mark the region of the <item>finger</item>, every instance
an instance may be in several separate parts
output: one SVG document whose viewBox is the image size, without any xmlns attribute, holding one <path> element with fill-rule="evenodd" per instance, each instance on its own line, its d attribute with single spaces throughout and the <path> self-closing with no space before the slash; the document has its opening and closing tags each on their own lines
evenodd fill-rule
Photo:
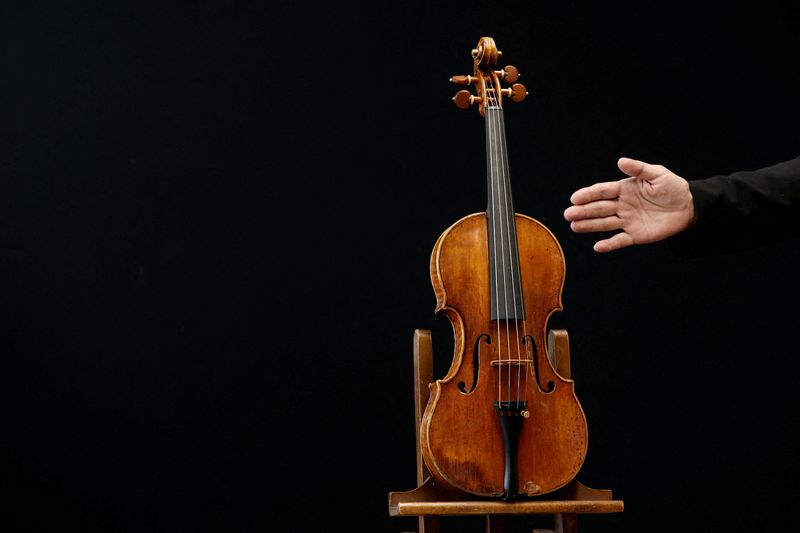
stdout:
<svg viewBox="0 0 800 533">
<path fill-rule="evenodd" d="M 648 180 L 656 177 L 664 173 L 666 169 L 661 165 L 650 164 L 642 161 L 624 157 L 623 157 L 618 160 L 618 168 L 623 172 L 629 176 Z"/>
<path fill-rule="evenodd" d="M 596 242 L 593 248 L 596 252 L 604 253 L 620 249 L 634 244 L 633 240 L 630 235 L 622 231 L 607 239 Z"/>
<path fill-rule="evenodd" d="M 619 217 L 613 216 L 602 218 L 596 218 L 574 221 L 570 224 L 570 228 L 577 233 L 582 233 L 608 231 L 619 229 L 622 227 L 622 221 Z"/>
<path fill-rule="evenodd" d="M 618 182 L 601 182 L 578 190 L 571 195 L 570 200 L 573 204 L 580 205 L 599 200 L 610 200 L 615 198 L 619 195 L 620 187 L 620 183 Z"/>
<path fill-rule="evenodd" d="M 564 215 L 566 219 L 571 221 L 592 218 L 597 218 L 615 215 L 619 204 L 615 201 L 607 200 L 602 200 L 589 203 L 584 205 L 572 206 L 565 211 Z"/>
</svg>

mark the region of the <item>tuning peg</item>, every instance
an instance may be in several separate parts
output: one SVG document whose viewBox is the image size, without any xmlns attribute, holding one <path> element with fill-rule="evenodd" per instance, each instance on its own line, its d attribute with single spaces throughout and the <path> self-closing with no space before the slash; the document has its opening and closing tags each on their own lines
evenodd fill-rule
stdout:
<svg viewBox="0 0 800 533">
<path fill-rule="evenodd" d="M 501 70 L 494 72 L 499 76 L 501 80 L 510 83 L 516 82 L 519 77 L 519 73 L 517 68 L 511 65 L 507 65 Z"/>
<path fill-rule="evenodd" d="M 524 100 L 528 93 L 524 85 L 518 83 L 514 83 L 511 88 L 502 89 L 503 96 L 509 97 L 515 102 L 520 102 Z"/>
<path fill-rule="evenodd" d="M 465 109 L 476 102 L 481 102 L 482 99 L 473 95 L 467 90 L 462 90 L 457 92 L 453 99 L 456 106 L 462 109 Z"/>
<path fill-rule="evenodd" d="M 458 75 L 450 78 L 449 81 L 456 84 L 465 85 L 469 85 L 477 81 L 478 78 L 468 75 Z"/>
</svg>

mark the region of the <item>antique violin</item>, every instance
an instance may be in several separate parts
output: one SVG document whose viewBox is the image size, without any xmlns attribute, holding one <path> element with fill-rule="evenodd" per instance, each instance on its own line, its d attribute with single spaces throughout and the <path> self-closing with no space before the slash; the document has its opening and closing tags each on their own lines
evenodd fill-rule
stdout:
<svg viewBox="0 0 800 533">
<path fill-rule="evenodd" d="M 562 309 L 561 296 L 565 275 L 564 255 L 557 240 L 543 224 L 528 216 L 514 213 L 503 114 L 503 101 L 522 102 L 528 91 L 516 81 L 520 73 L 511 65 L 495 71 L 500 53 L 491 37 L 482 37 L 473 52 L 474 74 L 450 78 L 455 83 L 476 87 L 476 96 L 463 89 L 452 99 L 460 109 L 476 105 L 485 122 L 488 198 L 487 211 L 465 216 L 446 229 L 436 242 L 431 255 L 430 274 L 437 303 L 436 312 L 445 314 L 452 323 L 455 338 L 453 359 L 446 376 L 430 384 L 430 395 L 420 426 L 420 444 L 425 463 L 435 479 L 445 487 L 485 497 L 510 499 L 544 494 L 564 486 L 576 476 L 586 457 L 588 435 L 585 415 L 574 391 L 574 382 L 557 374 L 549 359 L 546 346 L 547 322 L 552 313 Z M 504 89 L 501 82 L 514 84 Z"/>
</svg>

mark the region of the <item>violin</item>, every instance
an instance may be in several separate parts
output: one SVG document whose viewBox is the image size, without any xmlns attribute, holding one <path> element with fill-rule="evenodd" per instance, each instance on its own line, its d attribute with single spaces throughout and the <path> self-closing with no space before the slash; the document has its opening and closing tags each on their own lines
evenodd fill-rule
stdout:
<svg viewBox="0 0 800 533">
<path fill-rule="evenodd" d="M 453 99 L 459 109 L 476 105 L 485 122 L 488 199 L 487 211 L 465 216 L 446 229 L 435 243 L 430 259 L 430 276 L 436 298 L 436 314 L 443 313 L 452 324 L 455 339 L 452 364 L 444 377 L 430 384 L 430 395 L 420 425 L 420 447 L 427 467 L 436 481 L 447 488 L 481 496 L 508 500 L 545 494 L 564 486 L 576 476 L 586 457 L 588 437 L 586 418 L 574 390 L 574 382 L 558 374 L 551 363 L 546 345 L 547 321 L 554 312 L 562 310 L 561 297 L 565 275 L 564 255 L 557 239 L 543 224 L 528 216 L 515 213 L 512 199 L 503 113 L 504 101 L 522 102 L 528 93 L 523 85 L 516 82 L 520 72 L 510 64 L 496 71 L 501 54 L 491 37 L 482 37 L 473 52 L 473 75 L 453 76 L 451 82 L 475 87 L 476 95 L 461 89 Z M 513 84 L 503 89 L 501 82 Z"/>
</svg>

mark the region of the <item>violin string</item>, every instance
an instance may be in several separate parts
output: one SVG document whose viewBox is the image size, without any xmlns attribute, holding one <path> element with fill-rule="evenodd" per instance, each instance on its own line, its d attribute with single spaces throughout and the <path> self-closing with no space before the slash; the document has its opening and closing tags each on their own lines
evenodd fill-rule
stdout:
<svg viewBox="0 0 800 533">
<path fill-rule="evenodd" d="M 524 348 L 526 363 L 520 366 L 520 373 L 518 373 L 518 400 L 520 395 L 519 391 L 521 384 L 521 372 L 524 367 L 525 379 L 523 390 L 527 393 L 528 389 L 529 377 L 531 370 L 530 364 L 527 361 L 532 361 L 536 353 L 532 348 L 529 341 Z M 522 290 L 521 265 L 519 269 L 519 278 L 514 285 L 513 291 L 516 307 L 516 295 L 518 294 L 520 299 L 520 303 L 524 308 L 524 299 Z M 527 326 L 527 315 L 526 320 L 522 320 L 523 331 L 522 332 L 522 337 L 519 336 L 519 320 L 517 323 L 517 339 L 528 339 Z M 504 115 L 500 114 L 500 118 L 502 122 L 501 134 L 505 135 Z M 519 360 L 523 359 L 520 351 L 520 341 L 517 345 Z M 513 202 L 509 193 L 508 203 L 513 211 Z M 506 156 L 505 167 L 508 173 L 508 161 Z M 516 231 L 514 231 L 513 239 L 516 239 Z M 506 141 L 504 135 L 503 142 L 504 147 Z M 516 255 L 519 262 L 519 251 Z M 514 274 L 515 269 L 512 269 L 512 277 Z M 531 341 L 535 343 L 535 339 L 531 338 Z"/>
<path fill-rule="evenodd" d="M 501 136 L 499 130 L 500 124 L 496 117 L 501 113 L 493 87 L 487 87 L 487 102 L 490 107 L 486 110 L 491 122 L 491 133 L 493 140 L 492 144 L 495 152 L 493 159 L 493 174 L 499 182 L 497 188 L 500 193 L 497 204 L 499 210 L 497 223 L 499 226 L 500 240 L 500 250 L 502 269 L 502 288 L 506 341 L 508 352 L 508 375 L 507 402 L 511 404 L 512 376 L 512 354 L 510 334 L 507 281 L 506 276 L 506 259 L 511 257 L 506 251 L 505 246 L 508 236 L 504 237 L 504 216 L 508 216 L 507 211 L 504 215 L 504 201 L 507 196 L 506 184 L 503 180 L 502 167 L 502 147 L 500 143 Z M 498 318 L 498 326 L 500 321 Z"/>
<path fill-rule="evenodd" d="M 497 217 L 496 204 L 495 182 L 493 168 L 493 152 L 495 144 L 493 141 L 493 129 L 491 119 L 491 113 L 487 106 L 485 122 L 486 126 L 487 144 L 487 169 L 490 185 L 490 207 L 492 214 L 492 224 L 493 248 L 492 252 L 494 257 L 494 284 L 495 302 L 499 307 L 499 286 L 497 247 L 498 243 L 496 217 Z M 499 364 L 502 360 L 502 344 L 500 338 L 500 321 L 498 318 L 497 323 L 497 334 L 496 341 L 497 359 Z M 502 400 L 502 365 L 498 364 L 498 405 Z M 484 91 L 487 95 L 487 104 L 489 98 L 488 91 Z"/>
<path fill-rule="evenodd" d="M 503 292 L 502 290 L 505 314 L 504 316 L 505 324 L 504 331 L 505 331 L 508 356 L 508 370 L 507 403 L 511 404 L 512 378 L 513 365 L 512 362 L 512 354 L 510 332 L 510 318 L 508 296 L 508 288 L 506 276 L 506 260 L 510 257 L 505 247 L 507 236 L 504 238 L 504 230 L 508 228 L 504 221 L 508 214 L 504 207 L 507 207 L 504 202 L 506 195 L 506 183 L 503 181 L 501 161 L 502 155 L 502 147 L 500 144 L 498 129 L 499 125 L 497 116 L 500 112 L 499 108 L 495 106 L 493 123 L 494 125 L 495 142 L 494 144 L 497 150 L 497 156 L 495 160 L 495 172 L 498 182 L 498 190 L 500 193 L 500 199 L 498 197 L 500 234 L 500 244 L 502 268 Z"/>
<path fill-rule="evenodd" d="M 525 400 L 520 398 L 527 395 L 520 393 L 520 388 L 527 393 L 528 389 L 528 380 L 531 369 L 530 364 L 526 361 L 532 361 L 535 352 L 531 352 L 532 348 L 529 341 L 524 348 L 525 364 L 520 363 L 519 371 L 517 375 L 517 389 L 518 407 L 520 402 Z M 522 290 L 521 265 L 519 269 L 512 268 L 511 273 L 512 277 L 514 304 L 516 310 L 516 300 L 519 294 L 520 304 L 524 309 L 524 299 Z M 528 339 L 527 326 L 527 320 L 522 320 L 522 338 L 519 334 L 519 321 L 516 322 L 516 332 L 518 341 L 517 345 L 518 357 L 522 362 L 522 355 L 520 345 L 523 342 L 519 339 Z M 516 241 L 515 218 L 510 218 L 513 225 L 509 230 L 509 239 Z M 503 136 L 503 146 L 506 146 L 504 116 L 504 114 L 500 114 L 500 120 L 502 124 L 500 131 Z M 509 190 L 508 192 L 507 202 L 511 211 L 513 212 L 513 201 Z M 507 175 L 510 174 L 507 155 L 507 152 L 504 162 L 504 168 Z M 525 377 L 524 386 L 522 388 L 521 374 L 524 368 Z M 515 271 L 519 273 L 516 283 L 513 280 Z M 516 258 L 519 262 L 519 251 L 517 250 Z M 536 339 L 531 339 L 534 343 Z"/>
<path fill-rule="evenodd" d="M 517 342 L 517 358 L 520 362 L 517 373 L 517 388 L 516 399 L 518 408 L 520 403 L 520 395 L 522 364 L 522 355 L 520 349 L 519 322 L 521 317 L 517 316 L 517 302 L 518 284 L 521 289 L 521 280 L 515 280 L 515 270 L 518 274 L 522 274 L 518 269 L 518 242 L 515 255 L 514 241 L 516 241 L 515 220 L 515 215 L 510 187 L 509 168 L 505 135 L 504 115 L 501 108 L 498 108 L 499 125 L 498 134 L 501 140 L 501 145 L 504 149 L 501 153 L 502 160 L 501 165 L 505 184 L 504 191 L 504 200 L 508 215 L 505 220 L 507 227 L 507 234 L 509 250 L 510 275 L 511 279 L 514 314 L 514 323 Z M 520 290 L 519 301 L 523 305 L 522 295 Z M 517 256 L 517 262 L 515 267 L 515 256 Z"/>
<path fill-rule="evenodd" d="M 537 356 L 537 352 L 534 350 L 535 346 L 530 346 L 531 342 L 537 342 L 531 336 L 530 341 L 526 343 L 524 349 L 526 361 L 531 361 Z M 515 294 L 519 294 L 520 302 L 524 308 L 524 298 L 522 289 L 521 268 L 520 264 L 518 283 L 514 287 Z M 525 362 L 524 367 L 520 364 L 520 372 L 524 368 L 525 374 L 524 391 L 528 391 L 529 376 L 532 369 L 529 363 Z M 527 326 L 527 315 L 522 322 L 523 330 L 521 339 L 528 339 Z M 502 132 L 505 133 L 504 116 L 500 115 L 503 122 Z M 518 373 L 518 389 L 520 385 L 519 381 L 520 375 Z M 519 251 L 516 258 L 519 262 Z M 519 338 L 519 331 L 517 330 L 518 340 Z M 516 231 L 514 237 L 516 240 Z M 520 348 L 518 342 L 518 350 Z M 505 146 L 505 137 L 504 144 Z"/>
</svg>

